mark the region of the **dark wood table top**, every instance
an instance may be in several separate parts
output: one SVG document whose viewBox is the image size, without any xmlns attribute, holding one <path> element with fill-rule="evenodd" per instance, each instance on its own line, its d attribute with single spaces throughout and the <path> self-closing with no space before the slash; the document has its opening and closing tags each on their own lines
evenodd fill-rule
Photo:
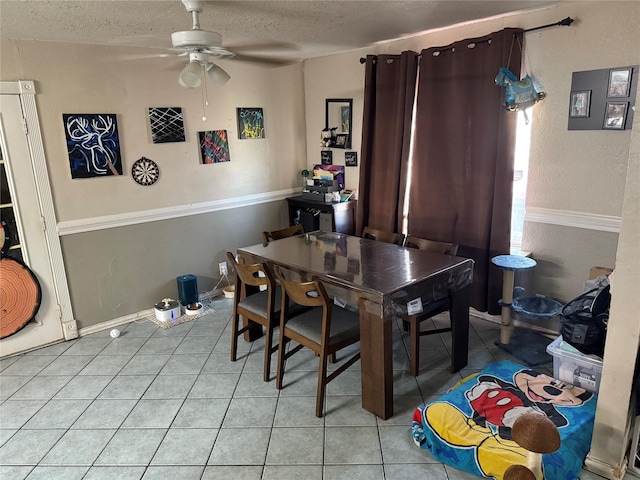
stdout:
<svg viewBox="0 0 640 480">
<path fill-rule="evenodd" d="M 252 256 L 302 274 L 310 274 L 335 285 L 359 291 L 374 297 L 395 298 L 399 291 L 407 294 L 411 287 L 421 283 L 424 288 L 424 282 L 430 278 L 438 279 L 438 291 L 436 297 L 446 296 L 449 289 L 461 288 L 471 282 L 472 277 L 473 261 L 466 258 L 445 255 L 332 232 L 317 231 L 272 242 L 266 245 L 261 244 L 239 248 L 238 253 Z"/>
</svg>

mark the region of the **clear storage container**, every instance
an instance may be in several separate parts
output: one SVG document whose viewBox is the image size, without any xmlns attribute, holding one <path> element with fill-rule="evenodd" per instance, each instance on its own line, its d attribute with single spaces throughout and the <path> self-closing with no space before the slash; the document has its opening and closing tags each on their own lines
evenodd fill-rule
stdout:
<svg viewBox="0 0 640 480">
<path fill-rule="evenodd" d="M 597 392 L 599 388 L 602 372 L 602 361 L 583 354 L 564 342 L 562 336 L 560 336 L 547 346 L 547 352 L 553 357 L 554 373 L 554 378 L 558 379 L 593 392 Z"/>
</svg>

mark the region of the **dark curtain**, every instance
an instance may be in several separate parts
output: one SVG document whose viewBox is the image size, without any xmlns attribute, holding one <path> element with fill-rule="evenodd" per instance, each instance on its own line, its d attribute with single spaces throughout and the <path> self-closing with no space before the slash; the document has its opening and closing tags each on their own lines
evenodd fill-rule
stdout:
<svg viewBox="0 0 640 480">
<path fill-rule="evenodd" d="M 516 119 L 516 113 L 507 111 L 504 106 L 504 89 L 495 85 L 494 80 L 500 67 L 507 66 L 517 77 L 520 73 L 521 52 L 514 35 L 518 35 L 522 43 L 522 29 L 506 29 L 480 38 L 461 41 L 445 47 L 427 49 L 421 52 L 420 73 L 416 111 L 415 140 L 411 176 L 408 233 L 440 241 L 454 241 L 460 245 L 458 255 L 475 260 L 471 305 L 478 310 L 496 314 L 500 312 L 498 301 L 501 295 L 502 272 L 490 263 L 491 257 L 510 252 L 510 226 Z"/>
<path fill-rule="evenodd" d="M 416 80 L 418 56 L 416 52 L 407 51 L 399 55 L 366 56 L 362 148 L 356 222 L 356 234 L 360 235 L 364 226 L 368 226 L 390 231 L 400 231 L 402 219 L 402 203 L 399 198 L 401 191 L 401 178 L 402 164 L 408 161 L 410 142 L 411 122 Z"/>
</svg>

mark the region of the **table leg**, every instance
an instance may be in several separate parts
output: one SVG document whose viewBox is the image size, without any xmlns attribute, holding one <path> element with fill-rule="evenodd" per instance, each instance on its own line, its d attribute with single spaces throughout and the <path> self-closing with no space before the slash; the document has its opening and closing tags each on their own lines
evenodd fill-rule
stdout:
<svg viewBox="0 0 640 480">
<path fill-rule="evenodd" d="M 503 344 L 510 344 L 511 327 L 511 305 L 513 300 L 514 278 L 514 271 L 510 270 L 503 270 L 503 277 L 502 299 L 501 320 L 501 325 L 500 342 Z"/>
<path fill-rule="evenodd" d="M 359 303 L 360 317 L 360 331 L 362 402 L 362 407 L 366 410 L 383 419 L 390 418 L 393 414 L 393 383 L 392 360 L 392 318 L 385 318 L 382 314 L 382 305 L 361 299 Z"/>
<path fill-rule="evenodd" d="M 467 365 L 468 361 L 469 329 L 469 308 L 471 284 L 461 289 L 450 293 L 450 313 L 452 333 L 452 356 L 451 373 L 456 372 Z"/>
</svg>

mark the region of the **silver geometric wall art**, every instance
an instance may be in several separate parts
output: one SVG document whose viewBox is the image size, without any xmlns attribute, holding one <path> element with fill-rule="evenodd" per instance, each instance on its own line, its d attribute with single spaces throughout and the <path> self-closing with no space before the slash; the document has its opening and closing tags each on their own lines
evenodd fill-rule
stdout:
<svg viewBox="0 0 640 480">
<path fill-rule="evenodd" d="M 159 108 L 153 107 L 149 109 L 149 118 L 153 143 L 185 142 L 185 138 L 184 125 L 182 111 L 181 107 Z"/>
</svg>

